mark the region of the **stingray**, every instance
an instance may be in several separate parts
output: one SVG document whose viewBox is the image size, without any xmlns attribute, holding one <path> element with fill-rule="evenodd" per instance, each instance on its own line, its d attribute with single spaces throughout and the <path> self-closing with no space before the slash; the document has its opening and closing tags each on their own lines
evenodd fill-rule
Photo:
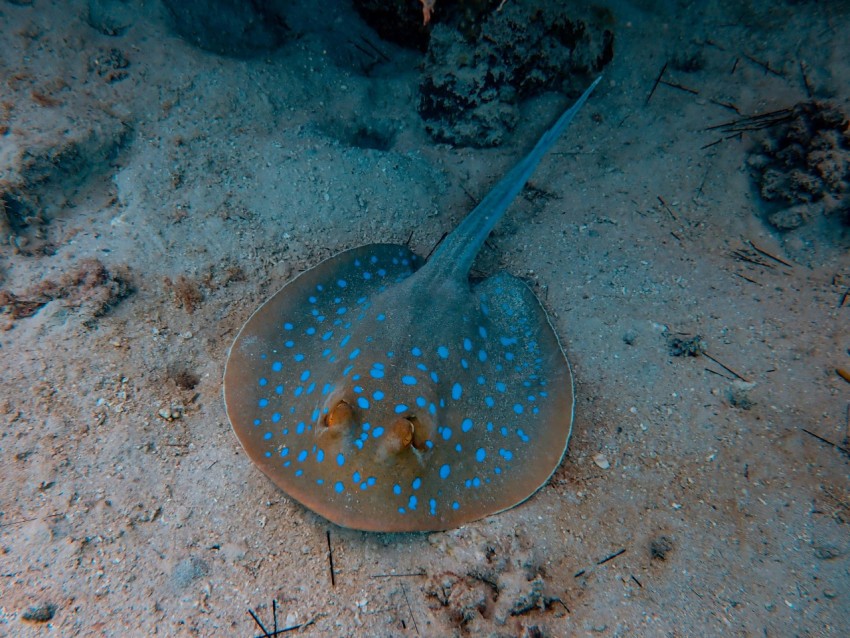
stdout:
<svg viewBox="0 0 850 638">
<path fill-rule="evenodd" d="M 447 530 L 504 510 L 525 501 L 547 482 L 566 452 L 573 422 L 574 398 L 572 372 L 557 336 L 540 301 L 522 281 L 502 271 L 473 285 L 468 271 L 486 238 L 598 83 L 598 78 L 440 245 L 427 262 L 402 245 L 375 244 L 347 250 L 300 274 L 260 306 L 247 321 L 230 349 L 224 379 L 224 400 L 232 428 L 250 459 L 286 494 L 337 525 L 361 530 L 390 532 Z"/>
</svg>

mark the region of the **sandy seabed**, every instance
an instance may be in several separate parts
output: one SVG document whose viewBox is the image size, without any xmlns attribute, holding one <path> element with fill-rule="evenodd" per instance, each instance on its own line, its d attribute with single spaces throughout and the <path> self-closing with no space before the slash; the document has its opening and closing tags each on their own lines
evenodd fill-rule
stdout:
<svg viewBox="0 0 850 638">
<path fill-rule="evenodd" d="M 155 1 L 123 5 L 121 33 L 107 35 L 91 21 L 91 2 L 0 3 L 0 185 L 5 211 L 0 267 L 4 332 L 0 333 L 0 636 L 263 635 L 248 610 L 271 630 L 274 599 L 279 627 L 305 625 L 287 636 L 850 636 L 850 456 L 847 452 L 850 384 L 835 371 L 850 369 L 850 262 L 847 229 L 818 216 L 783 232 L 768 223 L 749 157 L 770 132 L 708 128 L 743 117 L 788 108 L 815 95 L 848 112 L 850 8 L 846 2 L 696 3 L 614 1 L 615 55 L 593 97 L 488 242 L 477 264 L 484 273 L 503 268 L 529 282 L 545 304 L 574 368 L 577 402 L 570 451 L 548 484 L 520 507 L 452 531 L 427 534 L 369 534 L 338 528 L 287 498 L 249 462 L 229 427 L 221 396 L 223 368 L 232 339 L 255 307 L 292 277 L 345 248 L 376 242 L 406 243 L 423 255 L 468 212 L 569 102 L 553 92 L 522 103 L 520 123 L 502 146 L 492 149 L 453 148 L 430 139 L 417 112 L 420 54 L 381 41 L 346 3 L 291 3 L 292 37 L 276 51 L 242 60 L 200 50 L 174 33 L 167 11 Z M 387 58 L 365 66 L 361 37 L 370 40 Z M 697 357 L 670 348 L 676 338 L 695 346 Z M 383 132 L 377 146 L 362 131 Z"/>
</svg>

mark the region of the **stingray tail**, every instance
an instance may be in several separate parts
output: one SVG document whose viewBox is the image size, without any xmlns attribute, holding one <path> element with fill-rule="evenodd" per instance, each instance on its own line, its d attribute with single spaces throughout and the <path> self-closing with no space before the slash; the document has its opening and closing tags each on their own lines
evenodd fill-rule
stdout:
<svg viewBox="0 0 850 638">
<path fill-rule="evenodd" d="M 543 134 L 533 149 L 510 171 L 503 177 L 478 205 L 443 242 L 429 259 L 429 263 L 444 271 L 445 276 L 466 278 L 474 260 L 485 240 L 529 179 L 544 156 L 551 148 L 571 122 L 602 78 L 600 75 L 584 92 L 571 108 L 564 112 L 551 128 Z"/>
</svg>

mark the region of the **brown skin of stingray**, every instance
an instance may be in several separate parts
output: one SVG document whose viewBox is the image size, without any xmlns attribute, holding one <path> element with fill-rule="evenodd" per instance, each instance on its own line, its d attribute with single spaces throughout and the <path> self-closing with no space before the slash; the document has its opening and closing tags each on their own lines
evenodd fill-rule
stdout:
<svg viewBox="0 0 850 638">
<path fill-rule="evenodd" d="M 371 296 L 372 304 L 363 320 L 351 331 L 351 346 L 360 346 L 361 378 L 355 382 L 343 375 L 347 358 L 331 363 L 312 351 L 312 372 L 319 384 L 334 383 L 333 391 L 315 399 L 278 425 L 294 428 L 297 421 L 316 408 L 320 413 L 317 419 L 307 421 L 312 428 L 291 445 L 287 439 L 264 440 L 265 428 L 253 427 L 258 399 L 267 394 L 253 381 L 267 373 L 269 362 L 258 357 L 265 344 L 281 342 L 280 326 L 283 321 L 301 316 L 315 285 L 334 281 L 351 270 L 355 258 L 367 259 L 373 252 L 407 250 L 397 246 L 375 245 L 341 253 L 297 277 L 266 302 L 246 324 L 232 348 L 225 374 L 225 400 L 230 421 L 249 457 L 282 490 L 308 508 L 340 526 L 374 532 L 412 532 L 450 529 L 512 507 L 526 500 L 546 482 L 560 462 L 568 443 L 573 417 L 573 384 L 570 369 L 556 336 L 540 303 L 522 283 L 505 275 L 498 281 L 510 292 L 505 298 L 521 315 L 480 314 L 478 293 L 487 289 L 489 279 L 471 290 L 468 284 L 423 282 L 416 274 Z M 456 346 L 485 324 L 492 335 L 506 332 L 524 315 L 538 347 L 533 355 L 542 358 L 550 397 L 539 403 L 540 414 L 517 416 L 512 409 L 512 401 L 504 400 L 485 413 L 484 391 L 475 382 L 476 366 L 465 372 L 454 358 L 444 361 L 433 354 L 440 345 Z M 284 469 L 279 452 L 283 446 L 312 450 L 314 444 L 326 454 L 322 464 L 309 460 Z M 376 380 L 363 373 L 371 363 L 368 344 L 382 355 L 389 348 L 396 352 L 386 379 Z M 517 428 L 522 427 L 531 441 L 517 446 L 511 463 L 496 456 L 506 440 L 498 431 L 501 424 L 510 427 L 512 442 Z M 422 382 L 415 388 L 388 382 L 405 374 L 418 374 L 416 364 L 422 361 L 439 373 L 439 383 Z M 432 416 L 427 409 L 414 407 L 417 395 L 437 404 L 448 397 L 455 381 L 464 387 L 464 401 L 449 401 Z M 387 433 L 358 450 L 354 443 L 367 419 L 373 429 L 381 425 Z M 423 481 L 416 494 L 418 507 L 400 515 L 410 484 L 418 477 Z M 386 399 L 362 410 L 357 406 L 357 396 L 371 396 L 377 388 L 386 393 Z M 491 464 L 477 464 L 473 456 L 476 449 L 486 448 L 488 460 L 501 462 L 502 472 L 496 475 Z M 510 392 L 528 393 L 522 387 L 523 375 L 502 373 Z M 356 490 L 349 484 L 353 472 L 375 479 L 375 486 Z M 451 425 L 454 436 L 447 442 L 437 435 L 438 425 Z M 479 488 L 466 487 L 465 479 L 474 476 L 490 479 Z M 461 431 L 460 422 L 470 416 L 476 426 L 466 434 Z M 338 480 L 350 486 L 340 494 L 330 487 Z M 415 345 L 431 357 L 418 358 L 409 353 Z M 393 484 L 406 486 L 404 498 L 392 493 Z M 400 403 L 413 407 L 400 415 L 392 407 Z M 428 503 L 433 498 L 439 505 L 436 515 L 430 514 Z M 438 476 L 444 464 L 452 469 L 448 479 Z M 346 457 L 344 467 L 334 462 L 340 452 Z M 484 421 L 496 424 L 492 432 L 485 429 Z M 387 317 L 382 323 L 374 319 L 379 313 Z M 430 450 L 424 444 L 425 438 L 434 442 Z M 355 384 L 363 387 L 363 393 L 354 393 Z M 293 475 L 298 466 L 303 475 Z"/>
</svg>

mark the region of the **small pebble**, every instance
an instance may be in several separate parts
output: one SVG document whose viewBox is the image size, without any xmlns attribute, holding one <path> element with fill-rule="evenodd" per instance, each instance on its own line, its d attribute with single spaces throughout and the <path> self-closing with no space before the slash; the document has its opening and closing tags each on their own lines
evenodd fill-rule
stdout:
<svg viewBox="0 0 850 638">
<path fill-rule="evenodd" d="M 593 456 L 593 460 L 596 465 L 602 469 L 609 469 L 610 465 L 609 461 L 607 459 L 603 453 L 597 453 Z"/>
<path fill-rule="evenodd" d="M 44 603 L 39 605 L 33 606 L 23 613 L 21 617 L 25 621 L 36 623 L 42 623 L 50 621 L 54 616 L 57 609 L 57 605 L 50 603 Z"/>
</svg>

